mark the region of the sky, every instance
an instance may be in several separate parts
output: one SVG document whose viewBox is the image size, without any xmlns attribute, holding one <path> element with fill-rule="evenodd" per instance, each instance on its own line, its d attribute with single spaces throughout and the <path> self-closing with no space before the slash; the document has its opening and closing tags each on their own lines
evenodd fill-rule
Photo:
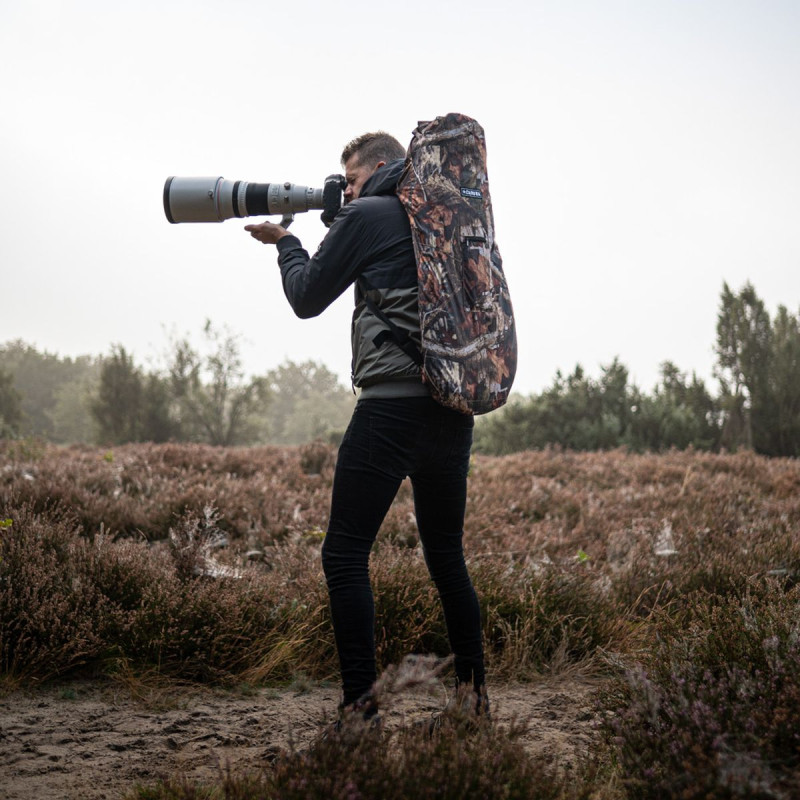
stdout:
<svg viewBox="0 0 800 800">
<path fill-rule="evenodd" d="M 0 0 L 0 299 L 0 344 L 19 339 L 58 356 L 100 355 L 121 344 L 144 367 L 157 368 L 172 337 L 186 335 L 200 347 L 205 320 L 238 336 L 247 373 L 261 374 L 287 360 L 322 362 L 349 384 L 351 294 L 349 290 L 315 320 L 297 320 L 282 294 L 274 249 L 253 241 L 239 219 L 217 224 L 168 224 L 162 207 L 163 184 L 168 176 L 219 175 L 230 179 L 321 186 L 350 138 L 382 128 L 407 145 L 417 122 L 455 111 L 477 118 L 485 130 L 496 234 L 514 306 L 519 348 L 518 393 L 539 392 L 579 363 L 594 377 L 617 356 L 640 389 L 652 390 L 665 359 L 717 386 L 712 376 L 716 319 L 723 282 L 736 290 L 750 280 L 772 315 L 780 304 L 800 311 L 800 4 L 794 0 L 534 0 L 369 2 L 210 0 L 113 3 L 90 0 Z M 325 233 L 318 212 L 297 215 L 292 229 L 312 253 Z"/>
</svg>

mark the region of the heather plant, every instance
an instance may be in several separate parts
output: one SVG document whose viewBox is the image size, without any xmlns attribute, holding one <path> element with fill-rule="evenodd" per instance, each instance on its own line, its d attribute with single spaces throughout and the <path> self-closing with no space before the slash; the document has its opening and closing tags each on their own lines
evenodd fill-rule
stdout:
<svg viewBox="0 0 800 800">
<path fill-rule="evenodd" d="M 86 555 L 74 521 L 68 514 L 44 519 L 22 507 L 2 513 L 3 525 L 0 529 L 0 675 L 12 681 L 31 674 L 45 678 L 70 671 L 93 661 L 103 650 L 103 634 L 96 622 L 105 612 L 105 600 L 94 585 L 83 580 Z"/>
<path fill-rule="evenodd" d="M 800 788 L 800 595 L 797 588 L 788 591 L 776 582 L 752 581 L 740 597 L 698 593 L 689 599 L 679 615 L 657 614 L 653 624 L 659 635 L 650 654 L 630 672 L 612 705 L 617 713 L 607 724 L 614 752 L 631 796 L 646 798 L 677 797 L 685 798 L 726 797 L 772 798 L 796 796 Z"/>
<path fill-rule="evenodd" d="M 279 761 L 273 770 L 264 776 L 260 793 L 245 794 L 241 797 L 320 798 L 384 798 L 390 800 L 413 797 L 422 799 L 461 800 L 474 797 L 531 800 L 589 797 L 586 783 L 578 778 L 567 778 L 543 759 L 537 759 L 528 754 L 519 740 L 525 725 L 513 725 L 509 728 L 486 726 L 471 731 L 462 721 L 456 723 L 429 737 L 422 731 L 406 728 L 388 741 L 379 736 L 362 735 L 355 747 L 344 737 L 331 737 L 318 743 L 307 752 Z"/>
<path fill-rule="evenodd" d="M 37 514 L 25 506 L 3 511 L 4 525 L 0 539 L 0 666 L 6 678 L 36 681 L 86 670 L 153 669 L 171 677 L 196 681 L 227 681 L 259 666 L 267 641 L 296 639 L 300 616 L 298 596 L 304 595 L 308 609 L 310 594 L 301 587 L 291 593 L 291 575 L 251 571 L 238 578 L 213 579 L 179 572 L 175 561 L 141 540 L 116 540 L 101 531 L 89 542 L 71 518 Z M 262 674 L 264 679 L 284 680 L 295 670 L 309 664 L 316 673 L 332 670 L 329 659 L 299 655 Z M 317 655 L 327 642 L 317 634 L 313 639 Z M 191 517 L 182 523 L 184 528 L 195 528 L 197 521 Z M 320 597 L 313 612 L 320 616 L 325 607 Z M 307 544 L 294 545 L 308 554 Z"/>
<path fill-rule="evenodd" d="M 520 679 L 568 664 L 588 663 L 613 634 L 613 608 L 596 592 L 592 577 L 579 567 L 565 573 L 554 569 L 536 573 L 524 568 L 483 561 L 472 566 L 472 577 L 481 605 L 488 666 L 493 679 L 504 677 Z M 428 653 L 444 655 L 450 652 L 440 601 L 419 548 L 398 547 L 387 543 L 378 547 L 372 558 L 371 577 L 375 597 L 376 619 L 376 651 L 378 663 L 384 667 L 397 662 L 407 653 Z"/>
<path fill-rule="evenodd" d="M 598 590 L 593 576 L 577 558 L 567 569 L 558 569 L 551 565 L 534 569 L 483 560 L 473 571 L 473 579 L 484 610 L 484 627 L 486 646 L 493 675 L 519 679 L 572 664 L 582 663 L 587 667 L 600 648 L 608 644 L 613 635 L 616 610 Z"/>
<path fill-rule="evenodd" d="M 375 595 L 376 631 L 376 658 L 382 666 L 398 662 L 406 653 L 435 653 L 443 655 L 450 652 L 440 603 L 434 586 L 423 560 L 421 551 L 384 545 L 378 549 L 372 560 L 371 579 Z"/>
<path fill-rule="evenodd" d="M 627 797 L 791 797 L 797 795 L 800 665 L 798 620 L 800 561 L 800 465 L 797 460 L 687 452 L 652 455 L 573 453 L 553 449 L 495 458 L 477 455 L 472 463 L 464 545 L 482 611 L 489 681 L 518 680 L 575 666 L 605 675 L 627 672 L 602 701 L 608 739 L 604 767 Z M 305 448 L 218 448 L 201 445 L 126 445 L 109 450 L 44 446 L 38 451 L 0 442 L 0 678 L 12 683 L 75 675 L 112 674 L 125 681 L 142 674 L 179 681 L 288 685 L 302 673 L 307 681 L 336 678 L 337 664 L 320 557 L 336 451 L 321 442 Z M 324 743 L 316 756 L 290 755 L 263 778 L 233 778 L 207 791 L 213 797 L 299 796 L 305 779 L 308 796 L 347 796 L 357 788 L 365 796 L 426 796 L 428 773 L 446 789 L 447 759 L 466 775 L 453 791 L 480 792 L 493 781 L 491 747 L 521 766 L 485 796 L 588 797 L 583 777 L 567 785 L 543 763 L 520 755 L 521 744 L 507 731 L 482 733 L 483 749 L 448 738 L 423 741 L 408 730 L 363 746 L 360 765 L 332 771 L 336 745 Z M 405 482 L 387 516 L 371 559 L 379 668 L 398 663 L 408 653 L 448 654 L 449 648 L 440 604 L 416 535 L 412 492 Z M 151 796 L 200 797 L 205 789 L 165 784 Z M 517 773 L 534 782 L 526 795 L 516 782 Z"/>
<path fill-rule="evenodd" d="M 36 526 L 42 537 L 5 539 L 33 552 L 6 561 L 7 575 L 18 568 L 33 595 L 55 597 L 77 609 L 75 621 L 94 613 L 94 622 L 82 622 L 95 645 L 74 664 L 112 657 L 201 679 L 245 673 L 253 680 L 289 680 L 297 670 L 316 678 L 335 674 L 324 581 L 319 560 L 334 464 L 333 449 L 317 443 L 312 449 L 322 473 L 306 474 L 303 448 L 216 448 L 200 445 L 133 445 L 106 450 L 49 447 L 34 460 L 10 443 L 4 444 L 0 477 L 0 518 Z M 496 458 L 476 457 L 472 466 L 464 545 L 481 603 L 491 674 L 518 677 L 592 659 L 599 649 L 622 651 L 648 627 L 653 610 L 668 608 L 674 614 L 698 588 L 722 597 L 740 595 L 749 575 L 777 575 L 792 584 L 800 573 L 800 469 L 795 461 L 771 461 L 755 456 L 672 453 L 661 456 L 631 456 L 622 452 L 578 454 L 553 450 Z M 411 490 L 404 484 L 385 522 L 373 560 L 379 661 L 386 666 L 409 652 L 448 652 L 439 601 L 422 559 L 415 531 Z M 60 559 L 65 568 L 45 580 L 33 567 L 43 559 Z M 214 541 L 228 545 L 212 554 L 222 567 L 216 580 L 202 567 Z M 54 658 L 47 667 L 59 674 L 70 669 L 68 659 Z M 82 602 L 79 591 L 97 598 Z M 258 559 L 245 563 L 244 552 Z"/>
<path fill-rule="evenodd" d="M 235 538 L 255 537 L 261 541 L 277 540 L 326 520 L 333 461 L 330 448 L 322 474 L 306 475 L 302 468 L 297 448 L 224 449 L 201 445 L 125 445 L 111 451 L 75 446 L 63 450 L 48 446 L 43 457 L 35 462 L 10 457 L 0 475 L 0 501 L 29 504 L 36 512 L 60 507 L 69 508 L 79 525 L 91 535 L 102 526 L 116 535 L 144 536 L 150 540 L 166 539 L 176 521 L 188 512 L 202 513 L 207 505 L 218 508 L 221 528 Z M 13 449 L 6 443 L 5 454 Z"/>
<path fill-rule="evenodd" d="M 144 539 L 116 539 L 101 528 L 90 541 L 73 521 L 61 522 L 56 516 L 14 509 L 7 512 L 12 522 L 3 529 L 0 572 L 4 576 L 0 623 L 5 653 L 4 672 L 35 679 L 67 674 L 78 669 L 152 669 L 182 680 L 215 681 L 283 682 L 301 670 L 316 679 L 334 675 L 336 663 L 319 552 L 321 539 L 312 533 L 272 546 L 255 566 L 217 564 L 212 578 L 204 568 L 203 543 L 221 537 L 214 511 L 179 519 L 168 548 L 150 546 Z M 475 570 L 475 582 L 483 606 L 489 665 L 495 675 L 521 676 L 563 663 L 587 660 L 609 635 L 608 615 L 585 575 L 531 577 L 523 571 L 514 574 L 485 565 Z M 419 550 L 387 544 L 378 546 L 373 560 L 378 662 L 383 667 L 411 652 L 447 654 L 449 649 L 440 603 Z"/>
<path fill-rule="evenodd" d="M 201 798 L 224 798 L 232 800 L 281 799 L 378 798 L 382 800 L 405 800 L 410 797 L 460 800 L 467 798 L 514 800 L 588 800 L 598 767 L 589 761 L 570 774 L 543 756 L 535 757 L 527 752 L 521 740 L 527 730 L 524 722 L 515 719 L 507 726 L 494 725 L 455 706 L 444 711 L 440 723 L 432 733 L 428 726 L 405 723 L 388 732 L 356 716 L 345 719 L 339 729 L 326 728 L 307 748 L 283 751 L 271 766 L 259 774 L 223 776 L 219 786 L 198 787 L 187 782 L 167 781 L 153 787 L 141 787 L 131 795 L 132 800 L 193 800 Z M 400 665 L 388 667 L 375 686 L 384 712 L 407 689 L 436 685 L 443 663 L 433 659 L 406 658 Z"/>
<path fill-rule="evenodd" d="M 332 628 L 329 619 L 328 605 L 319 552 L 320 541 L 315 535 L 277 545 L 269 553 L 270 572 L 266 581 L 270 587 L 267 621 L 241 668 L 243 679 L 251 683 L 286 683 L 299 673 L 305 673 L 314 679 L 328 678 L 334 674 L 337 666 Z"/>
<path fill-rule="evenodd" d="M 477 455 L 473 461 L 465 527 L 467 556 L 513 557 L 518 560 L 570 560 L 581 548 L 590 556 L 593 569 L 617 571 L 627 566 L 626 558 L 639 546 L 652 546 L 667 522 L 679 543 L 694 543 L 681 551 L 680 562 L 685 567 L 687 557 L 724 543 L 750 549 L 763 541 L 796 529 L 800 522 L 800 472 L 795 461 L 769 460 L 746 454 L 727 456 L 673 452 L 662 456 L 631 455 L 621 451 L 581 454 L 550 450 L 493 458 Z M 310 448 L 216 448 L 203 445 L 129 445 L 113 449 L 110 461 L 105 452 L 83 447 L 49 448 L 36 460 L 18 459 L 11 442 L 0 446 L 0 499 L 29 504 L 41 512 L 60 504 L 70 509 L 89 536 L 102 525 L 116 535 L 143 535 L 150 540 L 166 539 L 175 522 L 187 512 L 201 513 L 206 506 L 216 506 L 220 515 L 219 527 L 233 539 L 263 546 L 326 524 L 336 450 L 318 443 Z M 416 540 L 411 491 L 404 484 L 384 524 L 381 537 L 414 547 Z M 764 569 L 783 567 L 777 558 Z"/>
<path fill-rule="evenodd" d="M 566 775 L 546 759 L 529 755 L 520 740 L 525 726 L 515 723 L 508 729 L 488 727 L 477 732 L 455 726 L 431 738 L 422 732 L 407 728 L 391 737 L 365 734 L 355 742 L 334 736 L 321 741 L 308 751 L 284 756 L 269 770 L 261 774 L 225 775 L 218 786 L 196 786 L 184 781 L 167 781 L 155 787 L 141 787 L 128 796 L 130 800 L 287 800 L 378 800 L 406 800 L 411 797 L 421 800 L 463 800 L 468 797 L 489 800 L 583 800 L 592 797 L 591 781 L 593 773 L 588 767 L 578 775 Z"/>
<path fill-rule="evenodd" d="M 227 539 L 219 527 L 221 519 L 218 511 L 213 506 L 206 506 L 201 515 L 190 512 L 169 532 L 169 551 L 178 578 L 185 582 L 199 575 L 222 576 L 238 576 L 236 570 L 217 563 L 211 556 L 212 550 L 227 545 Z"/>
<path fill-rule="evenodd" d="M 300 464 L 301 468 L 306 475 L 321 475 L 326 469 L 330 469 L 334 460 L 333 454 L 331 446 L 319 440 L 315 440 L 300 447 Z"/>
</svg>

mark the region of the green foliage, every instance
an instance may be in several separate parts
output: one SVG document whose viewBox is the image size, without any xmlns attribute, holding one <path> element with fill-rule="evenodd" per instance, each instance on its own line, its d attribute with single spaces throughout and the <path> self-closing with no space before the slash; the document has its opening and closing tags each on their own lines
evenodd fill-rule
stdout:
<svg viewBox="0 0 800 800">
<path fill-rule="evenodd" d="M 97 397 L 91 407 L 98 426 L 99 440 L 106 444 L 118 444 L 139 441 L 141 433 L 142 378 L 131 357 L 121 345 L 112 346 L 111 355 L 103 361 Z"/>
<path fill-rule="evenodd" d="M 22 421 L 21 397 L 14 387 L 12 376 L 0 369 L 0 438 L 12 438 L 19 434 Z"/>
<path fill-rule="evenodd" d="M 765 454 L 797 456 L 800 452 L 800 320 L 783 306 L 779 307 L 775 321 L 771 324 L 769 315 L 751 284 L 747 283 L 737 294 L 724 284 L 718 318 L 716 351 L 718 358 L 716 373 L 720 381 L 723 418 L 722 445 L 732 451 L 744 446 Z"/>
<path fill-rule="evenodd" d="M 637 451 L 652 450 L 657 451 L 671 448 L 684 449 L 691 447 L 701 450 L 712 450 L 718 445 L 720 431 L 718 410 L 715 401 L 708 392 L 703 381 L 693 374 L 691 383 L 687 383 L 687 376 L 668 360 L 661 365 L 661 379 L 650 396 L 640 393 L 635 388 L 632 393 L 632 410 L 629 426 L 621 442 Z"/>
<path fill-rule="evenodd" d="M 119 344 L 106 359 L 60 359 L 16 340 L 0 347 L 0 436 L 38 435 L 60 444 L 93 440 L 93 427 L 99 426 L 101 443 L 176 441 L 206 442 L 216 445 L 271 443 L 339 442 L 351 414 L 356 397 L 324 366 L 312 361 L 296 363 L 289 360 L 261 377 L 244 377 L 238 339 L 228 331 L 217 331 L 209 321 L 205 324 L 203 353 L 185 338 L 171 342 L 165 374 L 143 372 Z M 769 455 L 800 456 L 800 317 L 780 306 L 773 322 L 750 282 L 737 293 L 723 284 L 717 323 L 715 373 L 720 383 L 719 397 L 712 396 L 701 379 L 683 372 L 669 360 L 662 363 L 659 381 L 650 394 L 629 383 L 627 369 L 617 358 L 600 368 L 600 378 L 590 377 L 579 364 L 565 377 L 559 370 L 550 386 L 540 394 L 514 398 L 506 408 L 478 419 L 475 430 L 475 451 L 499 455 L 554 446 L 580 451 L 625 448 L 635 451 L 750 449 Z"/>
<path fill-rule="evenodd" d="M 177 406 L 183 438 L 192 441 L 202 441 L 223 446 L 252 441 L 257 434 L 254 428 L 258 423 L 256 415 L 264 412 L 269 401 L 269 392 L 265 379 L 256 377 L 245 380 L 237 337 L 229 332 L 217 331 L 208 320 L 204 328 L 207 352 L 203 356 L 185 339 L 173 342 L 167 370 L 171 394 Z"/>
<path fill-rule="evenodd" d="M 75 359 L 64 358 L 48 353 L 41 353 L 21 340 L 14 340 L 0 346 L 0 372 L 5 372 L 13 376 L 15 390 L 19 393 L 22 416 L 17 432 L 20 436 L 41 436 L 53 442 L 71 442 L 76 426 L 85 427 L 90 415 L 88 405 L 84 405 L 81 411 L 76 410 L 75 405 L 84 402 L 84 390 L 96 380 L 99 368 L 96 360 L 89 356 L 81 356 Z"/>
<path fill-rule="evenodd" d="M 532 395 L 528 400 L 518 401 L 497 413 L 480 420 L 475 432 L 475 447 L 478 451 L 502 454 L 530 448 L 540 448 L 553 443 L 575 450 L 607 449 L 617 446 L 628 415 L 628 406 L 626 393 L 627 371 L 616 359 L 607 367 L 603 368 L 603 377 L 598 382 L 587 376 L 578 364 L 573 373 L 565 378 L 558 372 L 551 387 L 538 396 Z"/>
<path fill-rule="evenodd" d="M 143 377 L 142 388 L 142 399 L 139 411 L 142 440 L 158 443 L 182 439 L 180 426 L 172 411 L 172 401 L 167 380 L 157 373 L 150 373 Z"/>
<path fill-rule="evenodd" d="M 540 394 L 514 400 L 505 408 L 478 421 L 475 432 L 476 450 L 497 455 L 554 445 L 574 450 L 598 450 L 624 447 L 637 451 L 693 448 L 698 450 L 751 449 L 767 455 L 790 456 L 800 455 L 800 319 L 780 305 L 774 324 L 751 284 L 746 284 L 737 294 L 724 284 L 717 324 L 715 373 L 720 382 L 720 397 L 714 398 L 695 374 L 690 380 L 671 361 L 662 362 L 660 381 L 649 395 L 627 382 L 627 369 L 616 360 L 602 368 L 599 380 L 586 376 L 580 364 L 566 379 L 559 372 L 551 387 Z"/>
<path fill-rule="evenodd" d="M 353 393 L 340 384 L 335 374 L 322 365 L 312 361 L 297 363 L 288 360 L 265 376 L 271 395 L 271 401 L 268 419 L 268 442 L 276 444 L 301 444 L 317 439 L 340 438 L 348 423 L 355 401 Z"/>
<path fill-rule="evenodd" d="M 771 369 L 769 377 L 769 393 L 771 400 L 772 417 L 768 435 L 768 449 L 770 453 L 792 456 L 800 456 L 800 316 L 790 314 L 784 306 L 779 306 L 777 315 L 773 323 Z"/>
<path fill-rule="evenodd" d="M 718 415 L 715 404 L 701 380 L 694 375 L 691 382 L 669 361 L 661 365 L 661 380 L 650 397 L 628 383 L 627 369 L 615 358 L 610 365 L 602 367 L 599 381 L 587 376 L 579 364 L 566 379 L 559 372 L 552 386 L 540 395 L 516 401 L 495 414 L 479 420 L 475 433 L 476 450 L 488 453 L 500 454 L 555 445 L 578 451 L 612 449 L 623 445 L 637 451 L 692 447 L 709 450 L 717 445 L 719 434 Z"/>
<path fill-rule="evenodd" d="M 55 442 L 68 444 L 93 442 L 96 438 L 96 421 L 92 411 L 92 400 L 97 396 L 100 369 L 98 364 L 93 363 L 91 368 L 83 375 L 62 384 L 54 393 L 54 405 L 47 413 L 53 424 L 53 438 Z"/>
<path fill-rule="evenodd" d="M 106 443 L 186 441 L 205 442 L 217 445 L 274 443 L 305 444 L 315 440 L 338 441 L 346 428 L 356 398 L 339 383 L 335 375 L 323 365 L 310 361 L 299 364 L 289 361 L 261 377 L 246 378 L 242 369 L 239 340 L 228 331 L 218 331 L 208 321 L 203 332 L 203 348 L 197 348 L 186 338 L 171 341 L 164 372 L 142 370 L 122 345 L 114 345 L 106 357 L 95 359 L 87 356 L 72 360 L 37 351 L 19 340 L 0 347 L 0 438 L 35 435 L 57 443 Z"/>
<path fill-rule="evenodd" d="M 734 451 L 739 446 L 752 447 L 763 437 L 762 418 L 768 407 L 768 379 L 771 356 L 771 330 L 769 316 L 762 301 L 758 298 L 752 285 L 748 282 L 738 294 L 731 291 L 726 282 L 723 286 L 717 324 L 717 340 L 715 348 L 717 359 L 716 374 L 720 381 L 722 393 L 721 402 L 725 412 L 722 445 Z"/>
</svg>

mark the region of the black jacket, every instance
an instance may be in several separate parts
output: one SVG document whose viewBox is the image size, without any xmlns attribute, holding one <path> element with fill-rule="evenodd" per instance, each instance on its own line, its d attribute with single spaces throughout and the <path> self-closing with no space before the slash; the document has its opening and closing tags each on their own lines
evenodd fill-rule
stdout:
<svg viewBox="0 0 800 800">
<path fill-rule="evenodd" d="M 387 326 L 366 308 L 364 297 L 365 292 L 387 316 L 419 346 L 420 340 L 417 298 L 417 272 L 408 217 L 395 193 L 395 188 L 405 162 L 398 159 L 381 168 L 366 181 L 358 198 L 342 208 L 314 256 L 310 257 L 297 238 L 291 235 L 279 239 L 277 246 L 284 291 L 295 313 L 302 318 L 317 316 L 352 284 L 356 284 L 356 305 L 352 320 L 353 380 L 355 386 L 365 387 L 384 382 L 420 380 L 420 368 L 391 339 L 376 346 L 375 339 Z"/>
</svg>

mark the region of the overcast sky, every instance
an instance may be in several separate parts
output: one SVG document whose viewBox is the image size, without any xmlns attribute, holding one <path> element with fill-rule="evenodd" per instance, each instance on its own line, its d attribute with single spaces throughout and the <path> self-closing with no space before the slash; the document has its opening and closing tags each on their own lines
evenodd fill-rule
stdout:
<svg viewBox="0 0 800 800">
<path fill-rule="evenodd" d="M 716 317 L 723 280 L 736 290 L 750 279 L 772 314 L 779 304 L 800 309 L 800 1 L 672 0 L 377 2 L 207 0 L 118 3 L 83 0 L 0 0 L 0 181 L 0 344 L 18 338 L 60 356 L 107 353 L 112 343 L 122 344 L 145 366 L 165 350 L 170 333 L 188 334 L 199 346 L 205 318 L 242 336 L 247 371 L 260 374 L 287 359 L 322 361 L 348 382 L 350 291 L 314 321 L 296 320 L 282 294 L 274 249 L 251 240 L 241 219 L 206 225 L 170 225 L 163 214 L 162 189 L 169 175 L 221 175 L 229 179 L 318 185 L 338 167 L 340 150 L 353 136 L 382 127 L 407 144 L 418 121 L 456 110 L 477 118 L 486 131 L 496 232 L 515 308 L 521 357 L 516 386 L 523 393 L 538 391 L 579 362 L 594 376 L 617 355 L 640 387 L 650 391 L 666 358 L 711 382 Z M 298 216 L 292 229 L 312 253 L 325 233 L 317 212 Z"/>
</svg>

